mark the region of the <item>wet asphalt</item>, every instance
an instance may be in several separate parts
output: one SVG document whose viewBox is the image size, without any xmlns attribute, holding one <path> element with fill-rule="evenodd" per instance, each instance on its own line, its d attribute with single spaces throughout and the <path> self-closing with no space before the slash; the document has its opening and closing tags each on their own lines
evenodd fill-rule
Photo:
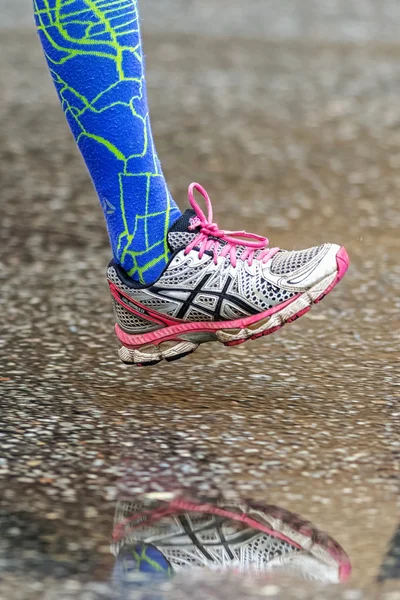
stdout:
<svg viewBox="0 0 400 600">
<path fill-rule="evenodd" d="M 28 13 L 30 2 L 0 5 L 5 27 L 0 32 L 1 325 L 0 330 L 0 552 L 1 600 L 54 598 L 92 600 L 118 597 L 111 581 L 114 559 L 109 549 L 115 509 L 121 495 L 132 499 L 144 493 L 175 492 L 276 505 L 301 516 L 332 536 L 351 558 L 353 576 L 342 586 L 271 580 L 208 571 L 179 577 L 167 585 L 161 598 L 297 598 L 400 599 L 399 493 L 400 473 L 400 264 L 400 46 L 394 32 L 400 10 L 393 2 L 315 3 L 235 3 L 189 2 L 151 0 L 143 9 L 149 92 L 156 143 L 173 196 L 184 210 L 187 184 L 196 179 L 206 186 L 213 200 L 217 220 L 225 229 L 245 229 L 268 235 L 272 245 L 298 249 L 331 240 L 346 245 L 352 268 L 334 292 L 303 318 L 270 337 L 233 348 L 207 344 L 182 361 L 145 369 L 127 367 L 118 361 L 112 314 L 104 273 L 110 254 L 101 210 L 82 161 L 64 121 Z M 154 598 L 137 589 L 134 598 Z"/>
</svg>

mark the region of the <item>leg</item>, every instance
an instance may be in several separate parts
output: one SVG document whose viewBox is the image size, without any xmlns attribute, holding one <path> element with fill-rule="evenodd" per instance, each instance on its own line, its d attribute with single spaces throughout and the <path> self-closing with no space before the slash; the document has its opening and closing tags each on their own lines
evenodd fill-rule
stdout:
<svg viewBox="0 0 400 600">
<path fill-rule="evenodd" d="M 328 243 L 304 250 L 290 252 L 269 247 L 267 238 L 242 232 L 226 232 L 214 222 L 211 201 L 203 187 L 194 183 L 189 187 L 190 208 L 181 216 L 168 191 L 154 149 L 149 122 L 137 7 L 137 0 L 34 0 L 36 20 L 50 69 L 69 123 L 90 171 L 104 210 L 114 254 L 107 273 L 117 320 L 115 331 L 121 344 L 119 355 L 124 362 L 140 365 L 153 365 L 164 359 L 172 361 L 191 353 L 202 343 L 216 341 L 231 346 L 272 333 L 301 316 L 326 296 L 345 274 L 349 262 L 345 248 Z M 202 195 L 209 212 L 206 216 L 193 196 L 196 191 Z"/>
<path fill-rule="evenodd" d="M 170 254 L 167 239 L 169 226 L 181 215 L 170 195 L 155 150 L 150 126 L 137 0 L 34 0 L 35 19 L 48 64 L 68 122 L 91 175 L 105 215 L 114 258 L 134 280 L 149 284 L 157 279 L 168 262 Z"/>
</svg>

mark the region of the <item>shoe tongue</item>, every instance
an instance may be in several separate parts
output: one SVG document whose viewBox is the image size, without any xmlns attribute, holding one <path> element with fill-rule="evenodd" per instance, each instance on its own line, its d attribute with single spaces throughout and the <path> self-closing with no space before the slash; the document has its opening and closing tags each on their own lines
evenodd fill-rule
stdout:
<svg viewBox="0 0 400 600">
<path fill-rule="evenodd" d="M 189 230 L 191 219 L 196 217 L 196 212 L 192 209 L 187 209 L 173 224 L 170 228 L 168 234 L 168 244 L 172 252 L 174 252 L 179 249 L 187 246 L 194 238 L 198 233 L 200 229 L 199 227 L 193 230 Z"/>
</svg>

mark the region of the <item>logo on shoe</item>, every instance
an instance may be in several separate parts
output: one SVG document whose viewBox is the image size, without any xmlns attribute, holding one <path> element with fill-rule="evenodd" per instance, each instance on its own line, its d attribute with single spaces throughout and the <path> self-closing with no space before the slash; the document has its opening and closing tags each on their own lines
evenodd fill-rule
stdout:
<svg viewBox="0 0 400 600">
<path fill-rule="evenodd" d="M 201 222 L 198 216 L 194 216 L 189 219 L 189 224 L 190 222 L 189 229 L 192 230 L 193 230 L 200 226 Z"/>
<path fill-rule="evenodd" d="M 146 311 L 142 307 L 137 304 L 132 303 L 126 296 L 122 296 L 120 293 L 120 300 L 135 310 L 142 313 L 142 314 L 146 314 Z"/>
</svg>

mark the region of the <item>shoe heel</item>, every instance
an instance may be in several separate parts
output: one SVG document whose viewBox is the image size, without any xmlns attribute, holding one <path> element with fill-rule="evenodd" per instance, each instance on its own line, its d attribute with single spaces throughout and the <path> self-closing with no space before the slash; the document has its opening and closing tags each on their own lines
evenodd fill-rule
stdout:
<svg viewBox="0 0 400 600">
<path fill-rule="evenodd" d="M 122 345 L 118 352 L 121 361 L 127 364 L 134 364 L 138 366 L 149 366 L 157 364 L 164 359 L 170 362 L 177 360 L 193 352 L 197 349 L 198 345 L 189 341 L 175 340 L 168 340 L 157 345 L 149 344 L 133 349 Z"/>
</svg>

